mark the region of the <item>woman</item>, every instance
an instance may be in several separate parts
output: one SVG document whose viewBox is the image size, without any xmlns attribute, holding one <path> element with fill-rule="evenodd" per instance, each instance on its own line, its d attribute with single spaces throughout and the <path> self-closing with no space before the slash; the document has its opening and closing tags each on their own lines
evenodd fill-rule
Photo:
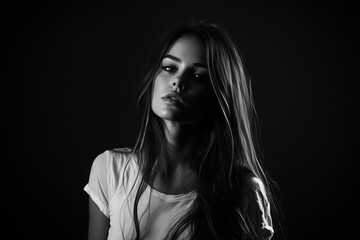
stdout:
<svg viewBox="0 0 360 240">
<path fill-rule="evenodd" d="M 172 29 L 160 42 L 160 47 L 139 91 L 138 105 L 141 113 L 141 126 L 138 139 L 133 149 L 123 148 L 104 152 L 95 159 L 90 175 L 89 182 L 85 188 L 89 196 L 89 239 L 270 239 L 274 233 L 270 211 L 272 200 L 268 178 L 259 163 L 255 147 L 255 130 L 253 126 L 255 114 L 250 83 L 245 75 L 242 62 L 234 44 L 225 32 L 214 24 L 206 23 L 199 23 Z"/>
</svg>

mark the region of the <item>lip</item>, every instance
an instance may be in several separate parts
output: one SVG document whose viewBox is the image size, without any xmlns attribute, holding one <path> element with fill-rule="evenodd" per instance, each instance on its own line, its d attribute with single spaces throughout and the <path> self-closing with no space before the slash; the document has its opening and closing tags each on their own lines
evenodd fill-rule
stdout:
<svg viewBox="0 0 360 240">
<path fill-rule="evenodd" d="M 186 107 L 186 104 L 182 97 L 177 93 L 175 92 L 170 92 L 161 97 L 164 100 L 168 102 L 172 102 L 174 101 L 175 103 L 179 103 L 184 106 Z"/>
</svg>

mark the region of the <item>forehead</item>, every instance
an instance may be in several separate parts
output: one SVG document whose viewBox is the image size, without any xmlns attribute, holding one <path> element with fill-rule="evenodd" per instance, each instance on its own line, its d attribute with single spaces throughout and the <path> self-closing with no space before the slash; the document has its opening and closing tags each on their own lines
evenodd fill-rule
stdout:
<svg viewBox="0 0 360 240">
<path fill-rule="evenodd" d="M 199 38 L 196 36 L 191 35 L 187 36 L 184 36 L 180 38 L 173 44 L 168 53 L 169 54 L 179 58 L 184 61 L 193 62 L 204 63 L 206 62 L 205 53 L 205 48 L 203 44 Z"/>
</svg>

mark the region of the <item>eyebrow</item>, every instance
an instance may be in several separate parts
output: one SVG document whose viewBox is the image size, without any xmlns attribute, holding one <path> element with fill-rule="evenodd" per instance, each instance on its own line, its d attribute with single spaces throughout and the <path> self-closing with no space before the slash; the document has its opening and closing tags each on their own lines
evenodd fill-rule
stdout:
<svg viewBox="0 0 360 240">
<path fill-rule="evenodd" d="M 179 63 L 183 62 L 182 61 L 181 59 L 172 55 L 168 54 L 167 54 L 162 58 L 168 58 Z M 203 63 L 195 63 L 192 65 L 196 67 L 207 68 L 207 65 Z"/>
</svg>

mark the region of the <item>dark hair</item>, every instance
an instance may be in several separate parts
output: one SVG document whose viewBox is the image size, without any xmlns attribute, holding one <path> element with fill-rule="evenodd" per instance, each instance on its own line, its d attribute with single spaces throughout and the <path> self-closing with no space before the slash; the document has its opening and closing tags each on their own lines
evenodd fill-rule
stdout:
<svg viewBox="0 0 360 240">
<path fill-rule="evenodd" d="M 250 79 L 246 76 L 242 61 L 235 45 L 223 29 L 211 23 L 200 22 L 194 24 L 178 26 L 169 31 L 161 40 L 139 90 L 138 103 L 141 124 L 138 138 L 132 153 L 137 156 L 141 173 L 141 182 L 137 191 L 134 207 L 134 213 L 137 213 L 138 201 L 148 185 L 153 183 L 154 178 L 157 168 L 157 158 L 166 143 L 162 120 L 152 112 L 151 106 L 153 83 L 161 68 L 161 60 L 175 42 L 180 38 L 187 35 L 193 35 L 199 38 L 205 46 L 206 58 L 215 104 L 212 117 L 201 122 L 201 136 L 202 140 L 197 150 L 197 157 L 193 160 L 192 167 L 197 174 L 196 198 L 185 216 L 172 226 L 166 239 L 177 239 L 185 229 L 190 229 L 189 239 L 244 239 L 251 238 L 253 224 L 247 220 L 239 208 L 239 202 L 242 186 L 249 183 L 250 177 L 257 177 L 264 183 L 270 204 L 274 206 L 271 187 L 272 182 L 264 171 L 258 158 L 257 140 L 256 115 L 252 96 Z M 140 239 L 139 220 L 137 214 L 134 214 L 135 227 L 138 239 Z"/>
</svg>

